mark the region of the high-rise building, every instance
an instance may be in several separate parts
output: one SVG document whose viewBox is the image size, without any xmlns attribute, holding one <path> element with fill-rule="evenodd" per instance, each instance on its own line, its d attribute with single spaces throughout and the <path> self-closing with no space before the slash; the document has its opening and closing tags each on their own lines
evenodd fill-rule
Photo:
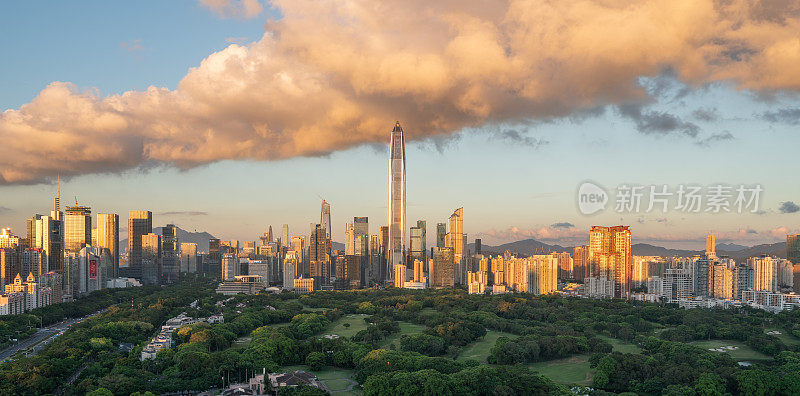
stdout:
<svg viewBox="0 0 800 396">
<path fill-rule="evenodd" d="M 389 226 L 381 226 L 380 229 L 379 239 L 380 245 L 380 250 L 382 253 L 382 258 L 380 270 L 380 278 L 381 282 L 390 280 L 393 276 L 393 268 L 389 268 L 389 256 L 391 253 L 389 250 Z"/>
<path fill-rule="evenodd" d="M 221 275 L 223 281 L 228 280 L 234 279 L 235 277 L 240 275 L 240 268 L 238 258 L 235 254 L 230 253 L 222 254 L 221 263 Z"/>
<path fill-rule="evenodd" d="M 295 273 L 291 275 L 296 278 L 304 274 L 303 267 L 304 257 L 304 253 L 306 249 L 304 237 L 296 236 L 291 238 L 291 244 L 289 250 L 294 252 L 296 262 L 294 267 Z"/>
<path fill-rule="evenodd" d="M 84 206 L 80 206 L 76 204 L 76 206 L 66 206 L 64 248 L 77 252 L 87 245 L 91 245 L 92 235 L 91 208 Z"/>
<path fill-rule="evenodd" d="M 183 273 L 197 273 L 197 243 L 180 243 L 180 258 L 179 271 Z"/>
<path fill-rule="evenodd" d="M 590 270 L 589 261 L 589 245 L 584 245 L 582 246 L 576 246 L 573 250 L 573 274 L 575 278 L 580 281 L 584 280 L 587 276 L 591 276 L 589 270 Z"/>
<path fill-rule="evenodd" d="M 436 247 L 442 248 L 446 247 L 446 243 L 447 225 L 446 223 L 437 223 L 436 243 Z"/>
<path fill-rule="evenodd" d="M 152 233 L 152 212 L 141 210 L 129 211 L 128 232 L 128 267 L 126 276 L 137 278 L 142 278 L 142 236 Z"/>
<path fill-rule="evenodd" d="M 178 233 L 178 228 L 173 224 L 168 224 L 164 227 L 162 227 L 161 238 L 162 245 L 161 254 L 161 268 L 163 276 L 165 282 L 170 283 L 177 281 L 179 272 L 179 259 L 178 259 L 180 248 Z"/>
<path fill-rule="evenodd" d="M 117 276 L 119 265 L 119 214 L 107 214 L 99 213 L 97 216 L 97 247 L 108 249 L 113 259 L 113 266 L 114 270 L 113 277 Z"/>
<path fill-rule="evenodd" d="M 800 234 L 795 234 L 793 235 L 787 235 L 787 240 L 786 244 L 787 248 L 786 257 L 793 265 L 793 291 L 796 293 L 800 293 Z"/>
<path fill-rule="evenodd" d="M 290 245 L 289 229 L 288 224 L 284 224 L 282 225 L 281 244 L 282 246 L 287 247 Z M 298 260 L 301 261 L 303 260 Z"/>
<path fill-rule="evenodd" d="M 747 261 L 748 267 L 753 270 L 753 290 L 758 291 L 764 291 L 775 292 L 779 291 L 778 286 L 778 260 L 769 256 L 763 255 L 759 257 L 750 257 Z"/>
<path fill-rule="evenodd" d="M 597 267 L 597 273 L 594 277 L 608 280 L 613 282 L 613 295 L 607 297 L 622 298 L 630 298 L 632 270 L 631 243 L 631 235 L 629 227 L 620 225 L 611 227 L 593 226 L 590 231 L 589 261 L 593 271 Z"/>
<path fill-rule="evenodd" d="M 429 280 L 431 287 L 454 287 L 454 269 L 455 271 L 453 249 L 448 247 L 444 248 L 437 247 L 432 249 L 432 258 L 429 267 Z"/>
<path fill-rule="evenodd" d="M 557 277 L 559 269 L 558 258 L 552 255 L 534 255 L 528 258 L 529 282 L 528 292 L 536 294 L 548 294 L 557 290 Z"/>
<path fill-rule="evenodd" d="M 393 269 L 395 265 L 401 264 L 405 265 L 404 255 L 405 251 L 406 198 L 406 161 L 403 130 L 398 121 L 392 131 L 390 140 L 389 179 L 388 221 L 389 233 L 388 266 Z"/>
<path fill-rule="evenodd" d="M 294 283 L 294 279 L 298 278 L 297 271 L 298 273 L 297 267 L 299 262 L 296 250 L 289 250 L 286 255 L 284 260 L 283 283 L 283 289 L 293 289 Z"/>
<path fill-rule="evenodd" d="M 424 243 L 424 232 L 422 228 L 416 226 L 410 228 L 410 250 L 409 261 L 413 263 L 413 261 L 418 260 L 424 260 L 425 253 L 426 251 Z"/>
<path fill-rule="evenodd" d="M 574 262 L 569 253 L 567 252 L 560 253 L 554 252 L 550 254 L 557 260 L 558 272 L 558 279 L 574 279 Z"/>
<path fill-rule="evenodd" d="M 20 273 L 20 266 L 19 268 L 20 261 L 17 247 L 6 247 L 4 248 L 0 248 L 0 290 L 4 289 L 5 285 L 11 284 L 16 274 Z"/>
<path fill-rule="evenodd" d="M 464 254 L 465 252 L 463 228 L 463 208 L 457 208 L 450 217 L 448 222 L 449 227 L 448 232 L 446 235 L 445 246 L 452 249 L 453 255 L 455 275 L 455 282 L 459 284 L 465 282 L 466 270 L 465 265 Z"/>
<path fill-rule="evenodd" d="M 162 265 L 162 244 L 161 235 L 150 233 L 141 236 L 141 273 L 142 283 L 147 284 L 159 284 L 163 272 Z"/>
<path fill-rule="evenodd" d="M 321 224 L 316 224 L 310 236 L 309 251 L 310 267 L 311 276 L 319 279 L 320 283 L 327 283 L 330 277 L 331 249 L 330 242 L 325 229 Z"/>
<path fill-rule="evenodd" d="M 360 236 L 369 235 L 369 226 L 368 217 L 354 217 L 353 225 L 354 227 L 354 232 L 356 236 Z"/>
<path fill-rule="evenodd" d="M 217 238 L 209 238 L 209 250 L 203 261 L 204 272 L 211 274 L 219 275 L 221 272 L 221 263 L 222 257 L 220 240 Z"/>
<path fill-rule="evenodd" d="M 480 238 L 476 238 L 475 241 L 475 254 L 479 255 L 482 254 L 482 241 Z"/>
<path fill-rule="evenodd" d="M 407 279 L 407 267 L 404 262 L 403 264 L 398 264 L 394 266 L 394 281 L 393 286 L 399 288 L 403 288 Z"/>
<path fill-rule="evenodd" d="M 332 239 L 331 228 L 332 227 L 331 220 L 331 208 L 329 203 L 323 199 L 321 206 L 320 223 L 325 231 L 325 235 L 328 240 Z"/>
<path fill-rule="evenodd" d="M 713 233 L 710 233 L 706 238 L 706 255 L 710 258 L 716 258 L 715 247 L 715 237 Z"/>
</svg>

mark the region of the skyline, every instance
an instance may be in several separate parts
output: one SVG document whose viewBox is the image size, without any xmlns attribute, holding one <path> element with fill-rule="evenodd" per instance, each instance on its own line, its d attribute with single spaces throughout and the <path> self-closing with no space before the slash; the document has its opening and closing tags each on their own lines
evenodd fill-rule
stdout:
<svg viewBox="0 0 800 396">
<path fill-rule="evenodd" d="M 576 245 L 586 240 L 585 230 L 595 224 L 631 224 L 633 240 L 671 247 L 702 248 L 707 231 L 715 231 L 720 243 L 733 242 L 747 245 L 782 241 L 786 234 L 799 233 L 800 186 L 786 178 L 797 142 L 795 110 L 800 109 L 794 73 L 768 73 L 772 80 L 754 76 L 771 60 L 788 59 L 798 52 L 789 45 L 795 37 L 785 32 L 798 21 L 786 15 L 783 23 L 764 22 L 776 44 L 768 44 L 744 32 L 738 37 L 759 55 L 721 66 L 704 65 L 707 76 L 688 73 L 684 60 L 666 59 L 664 70 L 620 59 L 636 73 L 607 80 L 617 87 L 638 86 L 637 94 L 575 105 L 550 113 L 538 105 L 518 110 L 486 98 L 487 116 L 472 107 L 466 120 L 447 112 L 440 114 L 455 126 L 437 130 L 425 124 L 426 112 L 362 108 L 360 113 L 369 113 L 368 129 L 335 128 L 363 140 L 299 157 L 280 159 L 233 153 L 183 171 L 179 163 L 146 158 L 143 167 L 118 167 L 114 159 L 99 162 L 109 174 L 96 174 L 92 164 L 83 162 L 78 175 L 62 182 L 63 202 L 72 202 L 74 194 L 95 213 L 125 213 L 130 210 L 152 210 L 155 226 L 173 223 L 185 229 L 207 231 L 224 239 L 252 240 L 269 225 L 288 223 L 293 236 L 315 218 L 319 195 L 331 203 L 333 240 L 343 241 L 346 222 L 357 216 L 370 216 L 373 234 L 386 216 L 385 156 L 388 151 L 386 131 L 396 119 L 406 128 L 408 164 L 408 221 L 443 222 L 455 207 L 466 207 L 465 233 L 490 245 L 531 237 L 544 242 Z M 280 55 L 287 48 L 319 49 L 318 42 L 288 42 L 286 36 L 299 27 L 301 16 L 324 22 L 330 17 L 308 9 L 304 2 L 267 4 L 260 12 L 211 8 L 187 1 L 176 5 L 127 5 L 134 18 L 149 18 L 156 10 L 164 13 L 153 22 L 161 40 L 154 40 L 134 24 L 121 26 L 108 38 L 92 37 L 88 28 L 70 28 L 36 55 L 21 47 L 19 59 L 46 62 L 56 71 L 26 70 L 26 62 L 11 63 L 0 78 L 4 90 L 0 100 L 2 110 L 19 109 L 40 93 L 59 93 L 45 86 L 53 81 L 73 81 L 79 90 L 97 88 L 93 104 L 111 94 L 144 92 L 151 83 L 175 93 L 193 81 L 189 77 L 180 82 L 189 67 L 199 67 L 190 73 L 209 72 L 208 79 L 239 78 L 231 69 L 214 75 L 213 61 L 237 54 L 252 60 L 266 60 L 262 47 L 270 43 Z M 654 184 L 763 184 L 762 214 L 684 214 L 677 212 L 621 216 L 612 212 L 586 217 L 575 209 L 575 190 L 586 179 L 611 189 L 623 183 Z M 7 184 L 0 186 L 0 223 L 19 233 L 30 215 L 49 212 L 54 184 Z M 409 79 L 405 88 L 387 80 L 385 90 L 401 89 L 403 99 L 428 101 L 425 96 L 442 92 L 435 83 Z M 27 17 L 55 18 L 56 11 L 22 4 L 14 6 L 14 25 L 20 36 L 38 35 L 23 24 Z M 486 88 L 485 65 L 467 63 L 458 81 L 467 87 Z M 142 70 L 120 75 L 86 73 L 82 59 L 92 53 L 92 61 L 103 60 L 110 70 Z M 354 24 L 391 43 L 397 43 L 395 36 L 368 23 L 372 14 L 353 14 Z M 185 31 L 209 30 L 196 38 L 165 34 L 177 15 L 185 16 Z M 435 26 L 420 33 L 456 45 L 460 39 L 486 37 L 444 33 Z M 7 155 L 12 146 L 0 146 L 6 162 L 0 164 L 5 180 L 19 169 L 12 161 L 32 158 Z M 466 12 L 504 32 L 512 31 L 487 10 L 476 9 Z M 16 136 L 8 123 L 15 111 L 0 115 L 0 135 Z M 398 50 L 405 54 L 424 53 L 414 36 Z M 361 105 L 366 91 L 345 92 L 335 83 L 336 92 Z M 366 48 L 368 59 L 392 59 L 386 48 Z M 620 43 L 643 55 L 652 54 L 652 49 L 632 40 Z M 56 52 L 48 46 L 73 38 L 73 52 Z M 238 116 L 255 123 L 251 113 L 220 108 L 224 118 Z M 295 62 L 333 72 L 332 65 L 294 58 Z M 562 98 L 547 89 L 542 102 L 555 106 Z M 64 97 L 44 95 L 35 103 L 56 105 Z M 72 14 L 97 13 L 86 3 L 77 3 Z M 686 20 L 711 12 L 699 2 Z M 248 38 L 230 46 L 226 40 L 246 31 Z M 569 45 L 564 53 L 547 52 L 558 60 L 569 61 Z M 207 188 L 218 180 L 224 180 L 232 190 Z M 65 161 L 62 177 L 69 178 L 73 162 Z M 165 49 L 187 46 L 187 50 L 164 56 Z M 269 32 L 282 31 L 280 40 L 263 31 L 264 20 Z M 537 57 L 522 57 L 531 66 L 541 65 Z M 387 8 L 405 14 L 401 4 L 388 4 Z M 609 8 L 604 16 L 612 17 L 624 11 Z M 399 75 L 410 70 L 402 62 L 397 65 Z M 348 73 L 341 78 L 353 84 L 358 82 Z M 721 13 L 710 19 L 717 22 L 728 20 Z M 258 100 L 247 90 L 240 98 Z M 355 11 L 342 6 L 334 15 Z M 591 26 L 590 22 L 578 19 L 578 26 Z M 707 40 L 709 32 L 692 32 Z M 586 54 L 601 61 L 603 53 Z M 770 58 L 769 49 L 784 55 Z M 465 22 L 464 29 L 481 25 Z M 334 25 L 330 33 L 343 33 Z M 426 22 L 442 23 L 437 17 Z"/>
</svg>

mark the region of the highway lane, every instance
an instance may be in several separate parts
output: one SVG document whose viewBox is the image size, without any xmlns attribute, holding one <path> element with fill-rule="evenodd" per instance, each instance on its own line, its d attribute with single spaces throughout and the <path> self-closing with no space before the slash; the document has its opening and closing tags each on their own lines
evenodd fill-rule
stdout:
<svg viewBox="0 0 800 396">
<path fill-rule="evenodd" d="M 54 337 L 68 330 L 71 326 L 84 320 L 104 312 L 109 308 L 105 309 L 84 317 L 75 318 L 66 320 L 37 330 L 35 334 L 28 338 L 20 341 L 0 352 L 0 362 L 4 362 L 18 353 L 29 348 L 31 348 L 27 356 L 32 356 L 47 345 Z"/>
</svg>

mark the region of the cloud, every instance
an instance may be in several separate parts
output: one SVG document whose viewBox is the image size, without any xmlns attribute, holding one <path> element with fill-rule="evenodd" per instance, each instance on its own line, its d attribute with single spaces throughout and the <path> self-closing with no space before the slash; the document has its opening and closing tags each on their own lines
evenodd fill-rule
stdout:
<svg viewBox="0 0 800 396">
<path fill-rule="evenodd" d="M 263 7 L 258 0 L 199 0 L 200 5 L 216 14 L 218 16 L 222 18 L 239 18 L 248 19 L 256 17 L 263 11 Z"/>
<path fill-rule="evenodd" d="M 782 202 L 779 208 L 780 213 L 795 213 L 800 211 L 800 207 L 799 205 L 791 201 L 785 201 L 787 202 Z"/>
<path fill-rule="evenodd" d="M 278 0 L 271 3 L 283 17 L 266 22 L 264 37 L 246 46 L 235 44 L 210 55 L 188 73 L 173 90 L 157 87 L 103 97 L 65 82 L 52 82 L 29 103 L 0 113 L 0 184 L 38 183 L 65 176 L 121 171 L 161 165 L 186 169 L 222 160 L 277 160 L 300 156 L 317 156 L 366 144 L 386 142 L 395 120 L 401 120 L 409 142 L 430 139 L 441 142 L 461 130 L 569 117 L 604 106 L 652 104 L 654 97 L 640 82 L 670 70 L 671 77 L 693 90 L 720 81 L 735 89 L 759 92 L 800 91 L 800 74 L 795 71 L 800 61 L 800 16 L 791 8 L 771 7 L 747 1 L 679 0 L 664 2 L 636 2 L 572 0 L 557 1 L 393 0 L 372 3 L 364 0 Z M 637 127 L 645 133 L 698 135 L 698 127 L 670 114 L 633 107 Z M 203 1 L 204 6 L 223 15 L 247 17 L 261 10 L 260 2 Z"/>
<path fill-rule="evenodd" d="M 166 216 L 203 216 L 208 215 L 208 213 L 204 211 L 169 211 L 165 212 L 157 213 L 157 215 Z"/>
<path fill-rule="evenodd" d="M 119 43 L 120 47 L 126 51 L 131 52 L 143 51 L 145 49 L 143 45 L 141 43 L 141 39 L 133 39 L 135 40 L 125 41 Z"/>
<path fill-rule="evenodd" d="M 551 225 L 552 228 L 562 228 L 566 229 L 573 228 L 576 226 L 574 224 L 567 222 L 559 222 Z"/>
<path fill-rule="evenodd" d="M 699 108 L 693 111 L 692 114 L 695 119 L 706 122 L 711 122 L 716 121 L 720 118 L 718 109 L 713 107 L 709 108 Z"/>
<path fill-rule="evenodd" d="M 713 143 L 734 140 L 734 136 L 728 131 L 721 131 L 723 132 L 713 134 L 697 141 L 694 143 L 700 146 L 709 146 Z"/>
<path fill-rule="evenodd" d="M 0 214 L 7 213 L 12 211 L 12 209 L 7 207 L 1 206 L 0 207 Z"/>
<path fill-rule="evenodd" d="M 776 122 L 789 124 L 794 125 L 800 124 L 800 108 L 784 108 L 776 111 L 770 112 L 765 112 L 760 115 L 761 118 L 770 122 Z"/>
<path fill-rule="evenodd" d="M 684 121 L 677 116 L 669 113 L 658 111 L 643 111 L 643 106 L 640 104 L 621 104 L 616 107 L 621 115 L 634 121 L 636 125 L 637 130 L 643 133 L 648 134 L 665 135 L 677 131 L 691 137 L 696 137 L 699 132 L 699 127 L 695 124 Z"/>
<path fill-rule="evenodd" d="M 497 132 L 494 136 L 499 139 L 504 140 L 515 145 L 521 145 L 535 148 L 543 145 L 547 144 L 547 141 L 524 135 L 524 134 L 515 129 L 504 129 Z"/>
</svg>

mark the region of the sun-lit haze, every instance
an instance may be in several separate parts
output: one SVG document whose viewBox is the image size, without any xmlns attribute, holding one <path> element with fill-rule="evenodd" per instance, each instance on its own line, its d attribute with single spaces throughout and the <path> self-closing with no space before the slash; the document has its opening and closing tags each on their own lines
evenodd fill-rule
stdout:
<svg viewBox="0 0 800 396">
<path fill-rule="evenodd" d="M 267 226 L 288 223 L 292 234 L 307 234 L 309 222 L 319 222 L 320 197 L 331 203 L 334 241 L 344 240 L 345 224 L 355 216 L 369 216 L 371 234 L 387 222 L 388 139 L 396 120 L 402 123 L 406 138 L 407 222 L 427 219 L 429 231 L 459 207 L 464 207 L 464 232 L 491 245 L 527 238 L 568 246 L 586 243 L 591 224 L 630 224 L 633 240 L 671 247 L 700 248 L 710 230 L 718 241 L 750 245 L 785 240 L 787 233 L 800 233 L 800 188 L 795 177 L 800 139 L 800 6 L 796 2 L 704 1 L 494 1 L 310 1 L 203 0 L 117 4 L 110 15 L 104 3 L 37 4 L 21 2 L 3 6 L 0 23 L 15 30 L 15 37 L 0 35 L 1 46 L 15 55 L 0 68 L 0 224 L 23 232 L 27 216 L 50 211 L 59 175 L 63 202 L 77 201 L 98 213 L 152 210 L 154 227 L 172 222 L 187 230 L 207 231 L 223 239 L 254 240 Z M 760 184 L 764 190 L 757 213 L 617 213 L 611 210 L 585 217 L 576 207 L 576 188 L 588 179 L 613 191 L 618 185 Z"/>
</svg>

